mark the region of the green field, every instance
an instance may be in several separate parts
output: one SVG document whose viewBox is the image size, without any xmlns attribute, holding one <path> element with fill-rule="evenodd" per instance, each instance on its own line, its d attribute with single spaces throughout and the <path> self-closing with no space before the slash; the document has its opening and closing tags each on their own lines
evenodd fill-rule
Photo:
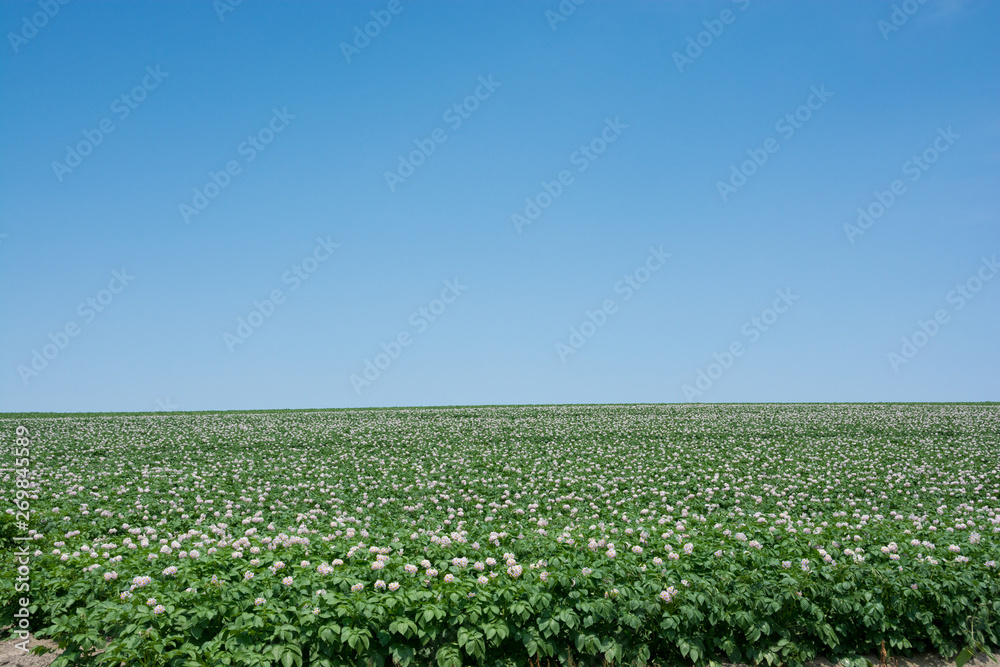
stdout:
<svg viewBox="0 0 1000 667">
<path fill-rule="evenodd" d="M 3 504 L 2 625 L 17 628 L 24 599 L 31 631 L 64 646 L 63 664 L 194 665 L 398 665 L 651 663 L 704 665 L 712 661 L 795 665 L 819 655 L 851 658 L 885 648 L 891 656 L 932 651 L 953 657 L 968 647 L 1000 647 L 1000 407 L 986 404 L 820 404 L 501 407 L 125 415 L 3 416 Z"/>
</svg>

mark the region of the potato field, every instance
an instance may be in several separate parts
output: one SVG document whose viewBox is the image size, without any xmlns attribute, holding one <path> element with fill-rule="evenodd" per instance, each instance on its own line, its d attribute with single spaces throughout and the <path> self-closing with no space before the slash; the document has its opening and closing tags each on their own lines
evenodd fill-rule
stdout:
<svg viewBox="0 0 1000 667">
<path fill-rule="evenodd" d="M 52 638 L 65 650 L 56 664 L 151 665 L 407 665 L 800 664 L 817 656 L 852 659 L 884 650 L 889 656 L 931 652 L 963 659 L 971 649 L 1000 647 L 1000 407 L 986 404 L 759 404 L 430 408 L 121 415 L 3 415 L 0 624 L 10 638 L 27 624 L 34 635 Z"/>
</svg>

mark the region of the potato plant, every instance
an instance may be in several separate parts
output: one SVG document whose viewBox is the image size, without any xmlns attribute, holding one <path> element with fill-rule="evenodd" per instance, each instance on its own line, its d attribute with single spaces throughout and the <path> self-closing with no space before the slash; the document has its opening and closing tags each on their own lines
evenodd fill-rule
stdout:
<svg viewBox="0 0 1000 667">
<path fill-rule="evenodd" d="M 24 425 L 32 434 L 29 526 L 16 526 L 11 508 L 0 525 L 2 626 L 10 625 L 19 602 L 12 536 L 22 529 L 31 537 L 30 601 L 34 633 L 54 638 L 64 650 L 57 664 L 146 665 L 379 665 L 662 664 L 730 662 L 798 665 L 817 656 L 852 658 L 884 649 L 891 656 L 933 651 L 949 657 L 1000 645 L 1000 410 L 993 405 L 800 405 L 504 407 L 143 415 L 4 416 L 5 432 Z M 13 508 L 14 473 L 4 473 L 3 503 Z"/>
</svg>

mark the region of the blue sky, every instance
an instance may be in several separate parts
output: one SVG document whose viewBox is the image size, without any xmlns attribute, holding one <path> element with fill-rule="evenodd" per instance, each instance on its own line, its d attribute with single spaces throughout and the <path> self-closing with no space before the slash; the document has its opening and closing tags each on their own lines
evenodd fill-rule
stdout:
<svg viewBox="0 0 1000 667">
<path fill-rule="evenodd" d="M 586 2 L 242 2 L 110 3 L 41 1 L 0 4 L 5 41 L 0 58 L 0 411 L 129 411 L 521 403 L 804 401 L 995 401 L 999 398 L 1000 222 L 1000 5 L 988 2 Z"/>
</svg>

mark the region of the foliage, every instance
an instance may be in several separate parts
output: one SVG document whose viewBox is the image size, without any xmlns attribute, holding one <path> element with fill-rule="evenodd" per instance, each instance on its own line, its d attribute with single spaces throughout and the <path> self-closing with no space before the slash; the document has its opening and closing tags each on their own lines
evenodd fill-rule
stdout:
<svg viewBox="0 0 1000 667">
<path fill-rule="evenodd" d="M 894 656 L 934 650 L 949 658 L 1000 646 L 1000 511 L 999 414 L 993 406 L 609 406 L 419 409 L 19 419 L 32 433 L 31 624 L 66 649 L 58 664 L 211 665 L 385 665 L 695 663 L 800 664 L 819 655 L 852 659 L 883 647 Z M 5 625 L 17 608 L 13 558 L 5 550 L 0 595 Z"/>
</svg>

